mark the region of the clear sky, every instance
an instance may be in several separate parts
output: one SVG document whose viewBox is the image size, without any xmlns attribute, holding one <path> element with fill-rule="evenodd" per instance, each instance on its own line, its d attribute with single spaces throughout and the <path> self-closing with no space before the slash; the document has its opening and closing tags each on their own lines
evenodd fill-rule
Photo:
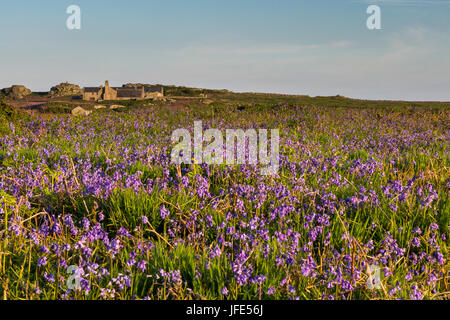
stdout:
<svg viewBox="0 0 450 320">
<path fill-rule="evenodd" d="M 22 84 L 36 91 L 47 91 L 53 85 L 66 81 L 85 86 L 98 86 L 108 79 L 113 87 L 128 82 L 159 83 L 242 91 L 271 92 L 316 95 L 342 95 L 358 98 L 381 99 L 440 100 L 450 101 L 450 0 L 388 0 L 384 1 L 346 0 L 150 0 L 117 1 L 113 0 L 0 0 L 0 87 Z M 367 8 L 371 3 L 381 6 L 382 30 L 367 30 Z M 68 30 L 66 8 L 73 3 L 81 8 L 81 30 Z"/>
</svg>

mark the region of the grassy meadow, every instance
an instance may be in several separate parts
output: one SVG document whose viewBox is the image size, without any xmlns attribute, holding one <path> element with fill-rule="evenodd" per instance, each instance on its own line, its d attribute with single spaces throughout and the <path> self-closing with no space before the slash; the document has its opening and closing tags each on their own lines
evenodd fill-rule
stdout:
<svg viewBox="0 0 450 320">
<path fill-rule="evenodd" d="M 353 100 L 340 97 L 318 97 L 253 94 L 210 90 L 207 98 L 192 99 L 174 107 L 167 102 L 131 101 L 121 110 L 98 110 L 86 117 L 71 116 L 66 105 L 59 107 L 52 104 L 44 114 L 28 114 L 2 104 L 0 119 L 0 298 L 13 300 L 30 299 L 300 299 L 450 299 L 449 275 L 450 185 L 449 162 L 450 117 L 448 104 Z M 192 130 L 195 120 L 201 120 L 205 128 L 280 129 L 280 168 L 276 176 L 263 176 L 253 165 L 173 165 L 170 160 L 172 132 L 179 127 Z M 166 93 L 183 98 L 199 92 L 166 87 Z"/>
</svg>

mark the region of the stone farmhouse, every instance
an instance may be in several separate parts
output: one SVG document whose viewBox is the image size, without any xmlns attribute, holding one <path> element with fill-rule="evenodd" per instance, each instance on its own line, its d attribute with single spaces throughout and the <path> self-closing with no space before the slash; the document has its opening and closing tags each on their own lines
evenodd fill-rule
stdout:
<svg viewBox="0 0 450 320">
<path fill-rule="evenodd" d="M 164 92 L 162 86 L 157 86 L 125 87 L 127 86 L 119 87 L 110 87 L 108 81 L 105 81 L 105 85 L 98 87 L 85 87 L 83 91 L 83 100 L 97 101 L 106 100 L 129 100 L 152 99 L 164 97 Z"/>
</svg>

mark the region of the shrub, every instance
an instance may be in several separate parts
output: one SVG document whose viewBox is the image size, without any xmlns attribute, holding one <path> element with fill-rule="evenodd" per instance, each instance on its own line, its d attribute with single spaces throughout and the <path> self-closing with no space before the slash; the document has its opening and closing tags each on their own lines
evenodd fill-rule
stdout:
<svg viewBox="0 0 450 320">
<path fill-rule="evenodd" d="M 17 126 L 20 126 L 20 120 L 29 120 L 29 115 L 22 111 L 12 106 L 6 104 L 6 103 L 3 99 L 0 103 L 0 134 L 8 134 L 15 130 Z"/>
</svg>

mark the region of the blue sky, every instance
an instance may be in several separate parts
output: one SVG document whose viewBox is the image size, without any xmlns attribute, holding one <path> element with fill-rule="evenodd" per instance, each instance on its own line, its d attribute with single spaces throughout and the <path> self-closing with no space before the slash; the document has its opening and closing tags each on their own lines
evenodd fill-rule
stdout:
<svg viewBox="0 0 450 320">
<path fill-rule="evenodd" d="M 0 87 L 7 87 L 13 84 L 23 84 L 36 91 L 43 91 L 60 82 L 67 81 L 84 86 L 100 85 L 107 78 L 115 87 L 127 82 L 161 83 L 243 91 L 272 92 L 317 95 L 342 95 L 358 98 L 381 99 L 440 100 L 450 101 L 450 1 L 400 0 L 373 1 L 357 0 L 272 0 L 195 0 L 191 1 L 169 0 L 160 1 L 146 0 L 123 1 L 107 0 L 40 0 L 0 0 Z M 371 3 L 381 6 L 382 29 L 370 31 L 366 27 L 366 9 Z M 66 25 L 66 8 L 73 4 L 81 7 L 82 30 L 67 30 Z"/>
</svg>

